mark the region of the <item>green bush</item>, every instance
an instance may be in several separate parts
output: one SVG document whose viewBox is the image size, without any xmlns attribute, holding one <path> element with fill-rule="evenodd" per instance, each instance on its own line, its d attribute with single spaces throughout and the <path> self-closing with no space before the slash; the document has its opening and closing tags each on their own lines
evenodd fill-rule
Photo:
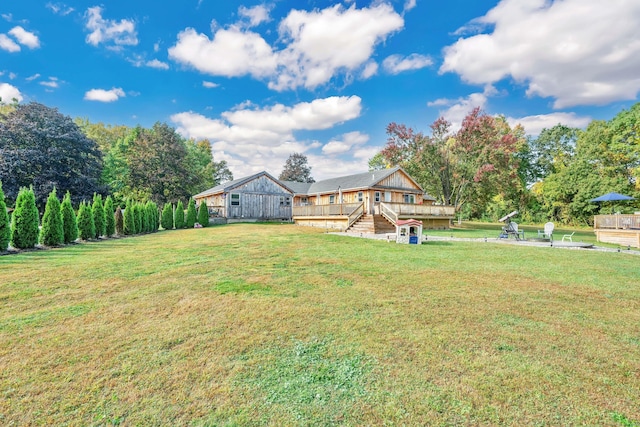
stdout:
<svg viewBox="0 0 640 427">
<path fill-rule="evenodd" d="M 208 208 L 206 205 L 205 201 L 203 200 L 200 204 L 198 211 L 198 223 L 200 223 L 203 227 L 207 227 L 209 224 L 209 217 Z"/>
<path fill-rule="evenodd" d="M 145 211 L 148 217 L 149 227 L 149 232 L 153 232 L 157 231 L 158 226 L 157 221 L 158 223 L 157 216 L 157 206 L 152 201 L 148 201 L 145 206 Z"/>
<path fill-rule="evenodd" d="M 95 238 L 99 238 L 99 237 L 104 235 L 105 233 L 106 224 L 105 213 L 101 195 L 94 193 L 93 199 L 92 212 L 94 221 L 95 229 Z"/>
<path fill-rule="evenodd" d="M 124 235 L 124 219 L 122 211 L 122 210 L 119 205 L 115 211 L 114 217 L 115 221 L 115 231 L 117 235 Z"/>
<path fill-rule="evenodd" d="M 37 244 L 39 232 L 39 213 L 36 206 L 34 193 L 32 189 L 21 188 L 19 192 L 16 201 L 16 206 L 12 216 L 12 221 L 11 225 L 12 231 L 11 245 L 15 248 L 21 249 L 32 248 Z"/>
<path fill-rule="evenodd" d="M 42 221 L 42 227 L 40 235 L 40 243 L 46 246 L 56 246 L 64 243 L 64 234 L 63 221 L 61 209 L 61 205 L 56 193 L 55 187 L 49 194 L 45 207 L 45 210 Z"/>
<path fill-rule="evenodd" d="M 106 237 L 110 237 L 114 235 L 116 230 L 115 221 L 114 210 L 114 206 L 113 201 L 111 196 L 108 196 L 105 200 L 104 208 L 105 220 L 105 230 L 104 234 Z"/>
<path fill-rule="evenodd" d="M 174 217 L 175 227 L 176 229 L 180 229 L 184 228 L 185 224 L 185 217 L 184 208 L 182 202 L 183 201 L 178 201 L 175 212 Z"/>
<path fill-rule="evenodd" d="M 135 234 L 139 234 L 143 232 L 143 215 L 142 208 L 140 203 L 136 202 L 135 204 L 134 202 L 134 210 L 133 210 L 135 218 Z"/>
<path fill-rule="evenodd" d="M 186 228 L 193 228 L 195 224 L 197 215 L 195 205 L 195 201 L 192 199 L 190 199 L 188 204 L 187 213 L 185 221 L 185 224 Z"/>
<path fill-rule="evenodd" d="M 135 234 L 135 218 L 133 204 L 132 200 L 128 199 L 126 203 L 124 214 L 123 229 L 125 235 L 131 235 Z"/>
<path fill-rule="evenodd" d="M 84 201 L 80 205 L 80 206 L 77 218 L 79 235 L 80 239 L 85 240 L 91 239 L 95 237 L 95 227 L 93 214 L 91 205 Z"/>
<path fill-rule="evenodd" d="M 68 244 L 74 242 L 78 237 L 78 232 L 77 217 L 72 205 L 70 193 L 68 190 L 61 205 L 61 213 L 63 225 L 63 243 Z"/>
<path fill-rule="evenodd" d="M 166 230 L 170 230 L 173 229 L 173 223 L 174 225 L 173 216 L 173 207 L 171 203 L 166 203 L 162 211 L 161 220 L 161 224 L 162 228 Z"/>
<path fill-rule="evenodd" d="M 7 211 L 4 194 L 2 188 L 2 184 L 0 180 L 0 252 L 6 251 L 11 237 L 11 231 L 10 227 L 9 218 Z"/>
</svg>

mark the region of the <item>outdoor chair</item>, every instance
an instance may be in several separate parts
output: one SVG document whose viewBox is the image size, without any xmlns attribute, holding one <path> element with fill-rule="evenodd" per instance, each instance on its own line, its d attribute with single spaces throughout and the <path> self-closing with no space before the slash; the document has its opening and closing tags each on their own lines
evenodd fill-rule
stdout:
<svg viewBox="0 0 640 427">
<path fill-rule="evenodd" d="M 544 226 L 544 230 L 538 230 L 538 237 L 551 239 L 552 241 L 552 235 L 554 228 L 554 223 L 550 222 L 546 222 Z"/>
<path fill-rule="evenodd" d="M 575 233 L 575 231 L 570 234 L 567 234 L 563 235 L 562 240 L 564 243 L 565 239 L 566 239 L 571 242 L 572 242 L 572 238 Z"/>
<path fill-rule="evenodd" d="M 515 222 L 510 222 L 510 224 L 509 224 L 513 234 L 517 241 L 521 239 L 524 240 L 524 230 L 519 230 L 518 228 L 518 224 Z"/>
</svg>

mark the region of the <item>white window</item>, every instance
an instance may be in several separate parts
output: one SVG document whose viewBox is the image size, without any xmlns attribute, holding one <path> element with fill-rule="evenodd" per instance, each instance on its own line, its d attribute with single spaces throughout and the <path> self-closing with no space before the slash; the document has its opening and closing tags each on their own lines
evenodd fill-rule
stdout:
<svg viewBox="0 0 640 427">
<path fill-rule="evenodd" d="M 415 195 L 413 194 L 405 194 L 403 195 L 404 201 L 404 203 L 410 204 L 414 204 L 415 202 Z"/>
<path fill-rule="evenodd" d="M 290 197 L 280 196 L 280 205 L 283 206 L 290 206 L 291 204 L 291 202 Z"/>
<path fill-rule="evenodd" d="M 381 193 L 379 192 L 375 192 L 375 202 L 380 202 L 381 200 Z"/>
<path fill-rule="evenodd" d="M 308 197 L 301 197 L 301 205 L 304 206 L 308 205 L 309 204 L 308 199 Z"/>
<path fill-rule="evenodd" d="M 357 193 L 357 200 L 358 202 L 362 202 L 363 200 L 363 192 L 361 191 Z"/>
<path fill-rule="evenodd" d="M 232 193 L 231 196 L 231 206 L 239 206 L 240 204 L 240 194 L 236 193 Z"/>
<path fill-rule="evenodd" d="M 329 204 L 334 204 L 335 202 L 335 195 L 330 195 L 329 198 Z"/>
</svg>

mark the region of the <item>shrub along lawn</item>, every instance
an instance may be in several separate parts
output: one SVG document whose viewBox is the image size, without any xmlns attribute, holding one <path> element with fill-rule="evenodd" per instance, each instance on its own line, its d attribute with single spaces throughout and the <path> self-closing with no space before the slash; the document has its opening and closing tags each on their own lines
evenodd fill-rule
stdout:
<svg viewBox="0 0 640 427">
<path fill-rule="evenodd" d="M 629 254 L 527 247 L 474 242 L 431 242 L 417 246 L 323 234 L 317 230 L 287 225 L 235 225 L 167 232 L 0 257 L 0 423 L 5 424 L 80 425 L 103 424 L 150 425 L 441 425 L 464 424 L 503 425 L 637 425 L 640 420 L 640 258 Z"/>
</svg>

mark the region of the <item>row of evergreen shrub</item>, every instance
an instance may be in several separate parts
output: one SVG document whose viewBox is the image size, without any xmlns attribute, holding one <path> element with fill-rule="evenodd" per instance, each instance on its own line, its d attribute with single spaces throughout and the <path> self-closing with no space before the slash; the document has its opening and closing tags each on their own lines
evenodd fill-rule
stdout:
<svg viewBox="0 0 640 427">
<path fill-rule="evenodd" d="M 188 228 L 193 228 L 196 222 L 205 228 L 209 223 L 208 208 L 202 202 L 197 213 L 193 199 L 189 200 L 186 217 L 181 200 L 177 203 L 175 211 L 170 203 L 165 204 L 161 216 L 156 204 L 150 201 L 143 203 L 127 200 L 124 212 L 118 205 L 115 209 L 113 200 L 110 195 L 103 201 L 102 196 L 95 193 L 91 203 L 83 201 L 80 205 L 76 215 L 71 202 L 71 194 L 67 192 L 61 203 L 54 188 L 48 196 L 42 221 L 42 227 L 39 227 L 39 214 L 33 189 L 22 188 L 19 192 L 14 211 L 10 220 L 7 212 L 1 181 L 0 184 L 0 252 L 7 251 L 9 244 L 16 249 L 34 248 L 37 243 L 47 246 L 53 246 L 72 243 L 78 239 L 87 240 L 118 235 L 132 235 L 157 231 L 161 225 L 164 230 Z"/>
</svg>

